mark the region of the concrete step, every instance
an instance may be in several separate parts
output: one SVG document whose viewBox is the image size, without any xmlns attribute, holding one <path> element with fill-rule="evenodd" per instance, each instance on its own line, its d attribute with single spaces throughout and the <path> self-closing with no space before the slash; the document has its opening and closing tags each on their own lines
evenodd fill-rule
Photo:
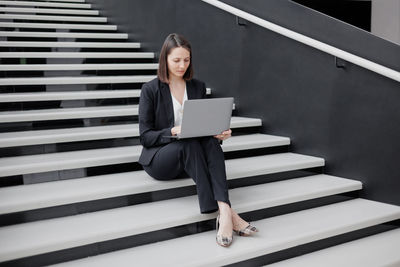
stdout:
<svg viewBox="0 0 400 267">
<path fill-rule="evenodd" d="M 335 267 L 339 266 L 344 267 L 393 267 L 400 266 L 400 255 L 398 251 L 400 244 L 400 228 L 392 230 L 335 246 L 301 256 L 286 260 L 274 264 L 266 265 L 269 267 L 296 267 L 301 266 L 314 267 L 318 267 L 322 266 L 327 267 Z"/>
<path fill-rule="evenodd" d="M 95 118 L 104 117 L 127 116 L 138 116 L 138 105 L 116 105 L 112 106 L 97 106 L 91 107 L 69 108 L 43 109 L 30 110 L 16 111 L 8 111 L 0 112 L 0 123 L 2 123 L 32 121 L 60 120 L 65 119 L 72 119 Z M 235 110 L 235 104 L 232 109 Z"/>
<path fill-rule="evenodd" d="M 103 17 L 99 17 L 79 16 L 62 16 L 36 15 L 10 14 L 0 14 L 0 19 L 27 20 L 31 21 L 32 20 L 36 20 L 55 21 L 59 21 L 80 22 L 94 22 L 105 23 L 107 22 L 107 18 Z"/>
<path fill-rule="evenodd" d="M 154 58 L 154 53 L 148 52 L 125 52 L 127 53 L 121 52 L 0 52 L 0 58 L 150 58 Z"/>
<path fill-rule="evenodd" d="M 235 237 L 234 242 L 228 249 L 215 245 L 215 230 L 170 240 L 113 252 L 57 265 L 61 267 L 73 266 L 78 267 L 82 266 L 86 267 L 111 266 L 130 266 L 133 261 L 139 265 L 154 266 L 220 266 L 238 262 L 290 248 L 357 230 L 380 224 L 400 218 L 400 207 L 362 199 L 356 199 L 347 201 L 260 220 L 253 223 L 260 231 L 252 237 Z M 170 214 L 172 209 L 167 208 L 164 213 L 156 214 L 161 218 Z M 242 201 L 254 194 L 250 192 L 242 195 Z M 71 227 L 71 235 L 75 234 L 75 227 Z M 112 221 L 121 222 L 114 217 Z M 269 196 L 262 194 L 261 199 Z M 40 229 L 39 225 L 33 231 Z M 14 235 L 19 233 L 14 229 Z M 50 241 L 46 245 L 50 248 Z M 93 228 L 98 226 L 92 223 Z M 40 239 L 39 232 L 36 238 Z M 12 240 L 14 236 L 7 237 Z M 143 216 L 148 217 L 149 213 Z M 16 244 L 16 248 L 20 247 Z"/>
<path fill-rule="evenodd" d="M 19 175 L 33 173 L 37 173 L 62 170 L 92 167 L 134 162 L 138 161 L 142 148 L 141 144 L 134 146 L 128 146 L 94 149 L 83 150 L 64 152 L 59 152 L 24 156 L 6 157 L 0 158 L 0 177 Z M 230 138 L 229 142 L 224 142 L 222 147 L 224 152 L 257 148 L 269 147 L 274 140 L 267 135 L 253 136 L 249 135 Z M 275 154 L 273 158 L 279 161 L 286 161 L 293 160 L 292 166 L 296 166 L 295 161 L 303 168 L 321 167 L 324 163 L 323 159 L 313 157 L 303 156 L 291 153 Z M 288 140 L 280 140 L 283 143 Z"/>
<path fill-rule="evenodd" d="M 121 64 L 115 63 L 113 64 L 28 64 L 10 65 L 0 64 L 0 71 L 50 71 L 52 70 L 57 71 L 61 70 L 65 71 L 70 70 L 158 70 L 158 63 L 143 63 L 125 64 Z"/>
<path fill-rule="evenodd" d="M 31 1 L 0 1 L 0 5 L 19 6 L 33 6 L 48 7 L 52 7 L 71 8 L 76 8 L 89 9 L 91 8 L 91 4 L 76 3 L 61 3 L 51 2 Z"/>
<path fill-rule="evenodd" d="M 45 0 L 43 1 L 52 2 L 66 2 L 81 3 L 85 3 L 85 0 Z M 42 1 L 44 0 L 40 0 Z"/>
<path fill-rule="evenodd" d="M 71 91 L 49 92 L 20 93 L 4 93 L 0 94 L 0 103 L 15 102 L 21 102 L 44 101 L 72 100 L 89 99 L 103 99 L 114 98 L 135 97 L 139 97 L 141 89 L 127 89 L 119 90 L 103 90 L 81 91 Z M 211 89 L 207 87 L 207 95 L 211 94 Z"/>
<path fill-rule="evenodd" d="M 35 42 L 15 41 L 0 41 L 0 47 L 49 47 L 53 48 L 58 47 L 66 47 L 89 48 L 140 48 L 142 44 L 135 42 L 136 43 L 120 42 L 60 42 Z"/>
<path fill-rule="evenodd" d="M 217 213 L 205 214 L 199 214 L 197 195 L 167 200 L 142 204 L 126 207 L 60 218 L 4 227 L 0 229 L 0 261 L 4 261 L 93 243 L 135 235 L 215 218 Z M 360 187 L 360 182 L 334 177 L 328 182 L 322 177 L 306 177 L 285 181 L 238 188 L 230 190 L 230 198 L 232 205 L 238 213 L 273 207 L 319 197 L 350 191 Z M 183 257 L 169 257 L 172 259 L 164 259 L 165 263 L 175 259 L 182 260 L 184 257 L 187 262 L 183 261 L 179 264 L 167 266 L 185 266 L 192 261 L 186 257 L 186 253 L 197 254 L 199 259 L 210 261 L 218 250 L 227 252 L 232 249 L 218 248 L 213 235 L 206 241 L 202 242 L 188 250 L 175 250 L 175 252 L 185 252 Z M 362 216 L 359 211 L 354 217 L 360 214 L 365 222 L 372 224 L 400 216 L 400 208 L 387 205 L 379 204 L 380 210 L 375 214 L 365 211 L 366 215 Z M 260 236 L 268 235 L 275 228 L 268 227 L 261 221 L 255 225 L 260 228 Z M 198 255 L 201 250 L 193 251 L 194 247 L 199 248 L 200 244 L 209 250 L 215 252 L 206 257 Z M 361 206 L 376 211 L 375 203 L 361 205 L 365 202 L 359 199 L 359 205 L 355 204 L 350 210 Z M 147 266 L 147 262 L 141 260 L 129 261 L 129 265 L 134 262 Z M 185 237 L 185 241 L 189 238 L 197 239 L 198 235 L 206 235 L 210 232 Z M 149 262 L 165 255 L 157 253 L 157 257 L 152 257 Z M 237 240 L 238 245 L 248 243 L 244 240 Z M 258 243 L 257 237 L 246 239 Z M 183 239 L 179 238 L 164 242 L 175 242 Z M 161 248 L 166 250 L 170 247 L 167 243 Z M 164 266 L 161 261 L 157 261 L 159 266 Z M 374 217 L 370 222 L 366 217 Z M 143 248 L 147 246 L 140 246 L 135 249 Z M 157 246 L 158 242 L 150 245 Z M 266 191 L 273 194 L 265 194 Z M 159 248 L 153 251 L 159 252 Z M 247 256 L 255 254 L 248 253 Z M 314 219 L 308 215 L 309 219 Z"/>
<path fill-rule="evenodd" d="M 124 124 L 120 125 L 99 126 L 87 127 L 79 127 L 58 129 L 46 130 L 36 130 L 13 132 L 0 133 L 0 147 L 13 147 L 31 145 L 50 144 L 55 143 L 72 142 L 116 138 L 135 137 L 139 137 L 139 128 L 138 124 Z M 231 117 L 231 129 L 261 126 L 262 123 L 260 119 L 241 117 Z"/>
<path fill-rule="evenodd" d="M 8 93 L 0 94 L 0 103 L 21 102 L 47 101 L 73 100 L 92 99 L 106 99 L 121 98 L 125 98 L 140 97 L 140 89 L 125 89 L 123 90 L 103 90 L 81 91 L 73 91 L 51 92 L 46 92 L 24 93 Z"/>
<path fill-rule="evenodd" d="M 99 11 L 97 10 L 91 10 L 71 9 L 67 9 L 47 8 L 23 8 L 15 7 L 17 8 L 11 7 L 0 7 L 0 12 L 11 13 L 26 13 L 53 14 L 59 14 L 80 15 L 99 15 Z"/>
<path fill-rule="evenodd" d="M 0 86 L 9 85 L 50 85 L 79 84 L 101 84 L 124 83 L 144 83 L 149 81 L 158 76 L 154 75 L 138 75 L 124 76 L 82 76 L 60 77 L 45 77 L 23 78 L 6 78 L 0 79 Z"/>
<path fill-rule="evenodd" d="M 23 37 L 46 38 L 73 38 L 96 39 L 128 39 L 128 34 L 122 33 L 92 33 L 78 32 L 80 33 L 74 32 L 40 32 L 20 31 L 0 31 L 0 37 Z"/>
<path fill-rule="evenodd" d="M 56 181 L 41 183 L 8 187 L 0 188 L 0 214 L 4 214 L 62 205 L 122 196 L 183 187 L 194 185 L 193 179 L 178 179 L 170 181 L 159 181 L 152 178 L 144 171 L 133 171 L 129 172 L 95 176 L 83 178 Z M 301 168 L 301 165 L 296 166 L 295 162 L 285 161 L 275 161 L 273 155 L 266 155 L 226 160 L 227 179 L 231 180 L 249 177 L 253 175 L 259 175 L 283 172 L 288 170 L 296 170 L 296 168 Z M 331 190 L 336 190 L 335 185 L 351 184 L 353 190 L 357 190 L 361 189 L 361 183 L 340 178 L 321 174 L 302 179 L 304 184 L 306 180 L 316 188 L 317 185 L 326 187 L 331 185 Z M 271 185 L 265 195 L 277 197 L 280 191 L 273 191 L 275 188 Z M 284 181 L 279 184 L 285 184 Z"/>
<path fill-rule="evenodd" d="M 0 123 L 16 122 L 31 121 L 42 121 L 51 120 L 72 119 L 95 118 L 104 117 L 127 116 L 133 116 L 138 115 L 138 105 L 117 105 L 115 106 L 97 106 L 93 107 L 71 108 L 45 109 L 36 110 L 16 111 L 10 111 L 0 112 Z"/>
<path fill-rule="evenodd" d="M 54 29 L 69 29 L 90 30 L 106 30 L 113 31 L 117 30 L 117 26 L 115 25 L 108 25 L 86 24 L 64 24 L 42 23 L 26 23 L 4 22 L 0 22 L 0 27 L 11 28 L 33 28 Z"/>
</svg>

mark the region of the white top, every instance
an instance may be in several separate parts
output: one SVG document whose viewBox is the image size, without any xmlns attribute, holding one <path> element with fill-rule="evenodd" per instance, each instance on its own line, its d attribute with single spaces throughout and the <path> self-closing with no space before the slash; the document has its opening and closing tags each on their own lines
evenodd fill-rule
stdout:
<svg viewBox="0 0 400 267">
<path fill-rule="evenodd" d="M 173 95 L 171 91 L 171 96 L 173 104 L 174 114 L 174 126 L 180 126 L 182 123 L 183 112 L 184 104 L 185 101 L 188 100 L 187 95 L 187 91 L 185 86 L 184 96 L 182 102 L 182 106 L 180 103 Z"/>
</svg>

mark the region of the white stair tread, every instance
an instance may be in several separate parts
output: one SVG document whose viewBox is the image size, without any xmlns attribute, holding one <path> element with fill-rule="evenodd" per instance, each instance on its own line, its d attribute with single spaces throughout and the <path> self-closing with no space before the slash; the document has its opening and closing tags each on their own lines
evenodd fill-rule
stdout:
<svg viewBox="0 0 400 267">
<path fill-rule="evenodd" d="M 242 117 L 232 116 L 231 119 L 231 128 L 252 127 L 259 126 L 263 125 L 262 124 L 262 120 L 257 118 Z"/>
<path fill-rule="evenodd" d="M 80 91 L 71 91 L 49 92 L 20 93 L 6 93 L 0 94 L 0 103 L 13 102 L 19 102 L 42 101 L 69 100 L 88 99 L 118 98 L 131 97 L 139 97 L 141 89 L 126 89 L 124 90 L 102 90 Z"/>
<path fill-rule="evenodd" d="M 0 58 L 154 58 L 154 53 L 150 52 L 91 52 L 0 52 Z"/>
<path fill-rule="evenodd" d="M 115 25 L 108 25 L 86 24 L 64 24 L 42 23 L 27 23 L 5 22 L 0 22 L 0 27 L 17 28 L 35 28 L 56 29 L 74 29 L 95 30 L 113 30 L 113 31 L 117 30 L 117 26 Z"/>
<path fill-rule="evenodd" d="M 0 71 L 16 71 L 23 70 L 23 71 L 30 70 L 28 71 L 43 70 L 49 71 L 56 70 L 158 70 L 158 63 L 137 63 L 125 64 L 115 63 L 113 64 L 20 64 L 12 65 L 0 64 Z"/>
<path fill-rule="evenodd" d="M 81 3 L 85 3 L 85 0 L 46 0 L 44 1 L 51 2 L 68 2 Z M 44 0 L 40 0 L 42 1 Z"/>
<path fill-rule="evenodd" d="M 134 137 L 139 136 L 139 129 L 138 124 L 122 124 L 120 125 L 99 126 L 85 127 L 80 127 L 45 130 L 36 130 L 13 132 L 0 133 L 0 147 L 8 147 L 29 145 L 33 145 L 53 143 L 57 143 L 79 141 L 113 138 L 126 137 Z"/>
<path fill-rule="evenodd" d="M 40 15 L 36 15 L 8 14 L 0 14 L 0 19 L 9 19 L 30 20 L 36 20 L 57 21 L 68 21 L 89 22 L 103 22 L 103 23 L 107 22 L 107 18 L 103 17 L 98 17 L 76 16 L 56 16 Z"/>
<path fill-rule="evenodd" d="M 45 77 L 23 78 L 4 78 L 0 79 L 0 86 L 5 85 L 31 85 L 48 84 L 46 85 L 55 84 L 90 84 L 105 83 L 109 84 L 114 83 L 144 83 L 149 81 L 157 77 L 156 75 L 138 75 L 124 76 L 76 76 L 50 77 Z"/>
<path fill-rule="evenodd" d="M 92 107 L 70 108 L 46 109 L 37 110 L 17 111 L 8 111 L 0 112 L 0 123 L 10 122 L 33 121 L 49 120 L 66 119 L 89 118 L 103 117 L 124 116 L 133 116 L 138 114 L 138 105 L 120 105 L 116 106 L 98 106 Z"/>
<path fill-rule="evenodd" d="M 82 8 L 87 9 L 91 8 L 91 4 L 73 3 L 59 3 L 49 2 L 29 1 L 0 1 L 0 5 L 4 5 L 21 6 L 35 6 L 54 7 L 73 8 Z"/>
<path fill-rule="evenodd" d="M 140 43 L 134 42 L 136 43 L 122 42 L 40 42 L 20 41 L 0 41 L 0 47 L 77 47 L 100 48 L 140 48 Z"/>
<path fill-rule="evenodd" d="M 35 209 L 61 205 L 120 196 L 135 194 L 194 185 L 193 179 L 180 179 L 169 181 L 158 181 L 152 178 L 144 171 L 135 171 L 122 173 L 96 176 L 84 178 L 65 180 L 34 184 L 0 188 L 0 214 L 3 214 Z M 293 170 L 301 168 L 302 166 L 292 166 L 292 162 L 277 162 L 274 157 L 268 155 L 226 160 L 227 179 L 230 180 L 252 176 L 256 173 L 258 175 L 282 172 L 289 169 Z M 337 180 L 340 178 L 324 175 L 317 175 L 313 178 L 308 178 L 314 181 L 318 179 L 321 183 L 330 184 L 334 188 L 333 183 L 343 185 L 343 181 Z M 360 182 L 346 180 L 349 185 L 353 185 L 352 190 L 358 190 L 362 187 Z"/>
<path fill-rule="evenodd" d="M 367 237 L 342 244 L 294 258 L 273 264 L 267 265 L 269 267 L 296 267 L 300 266 L 315 267 L 338 267 L 387 267 L 391 266 L 393 267 L 400 266 L 400 256 L 399 252 L 400 242 L 400 228 L 388 231 Z"/>
<path fill-rule="evenodd" d="M 70 9 L 66 9 L 46 8 L 22 8 L 4 7 L 0 7 L 0 12 L 24 13 L 30 13 L 51 14 L 61 14 L 82 15 L 99 15 L 99 11 L 97 10 L 90 10 Z"/>
<path fill-rule="evenodd" d="M 124 124 L 120 125 L 97 126 L 89 127 L 80 127 L 45 130 L 36 130 L 12 132 L 0 133 L 0 147 L 9 147 L 55 143 L 70 142 L 78 141 L 95 140 L 112 138 L 131 137 L 135 137 L 139 136 L 139 128 L 138 124 Z M 261 126 L 262 123 L 260 119 L 241 117 L 232 117 L 230 128 L 237 128 Z M 280 140 L 285 140 L 289 142 L 291 141 L 287 138 L 280 137 Z"/>
<path fill-rule="evenodd" d="M 141 144 L 134 146 L 129 146 L 95 149 L 53 153 L 41 154 L 24 156 L 6 157 L 0 158 L 0 177 L 32 173 L 45 172 L 50 171 L 98 166 L 134 162 L 138 161 L 142 148 Z M 222 148 L 225 151 L 242 150 L 248 148 L 243 145 L 243 142 L 252 146 L 261 148 L 270 146 L 270 144 L 277 141 L 267 135 L 258 134 L 260 135 L 249 135 L 233 137 L 223 143 Z M 273 158 L 278 160 L 284 160 L 288 159 L 298 160 L 300 164 L 306 163 L 312 165 L 307 165 L 303 168 L 315 167 L 324 165 L 324 159 L 288 153 L 277 154 Z"/>
<path fill-rule="evenodd" d="M 81 91 L 71 91 L 49 92 L 20 93 L 4 93 L 0 94 L 0 103 L 13 102 L 21 102 L 40 101 L 63 100 L 91 99 L 113 98 L 132 97 L 139 97 L 141 90 L 139 89 L 125 89 L 123 90 L 103 90 Z M 211 89 L 207 87 L 207 94 L 211 94 Z"/>
<path fill-rule="evenodd" d="M 138 116 L 138 105 L 116 105 L 114 106 L 97 106 L 91 107 L 69 108 L 45 109 L 34 110 L 14 111 L 6 111 L 0 112 L 0 123 L 14 122 L 33 121 L 57 120 L 64 119 L 73 119 L 94 118 L 103 117 L 126 116 Z"/>
<path fill-rule="evenodd" d="M 101 39 L 128 39 L 128 34 L 124 33 L 102 33 L 80 32 L 41 32 L 19 31 L 0 31 L 0 36 L 7 37 L 26 37 L 59 38 L 70 38 Z"/>
<path fill-rule="evenodd" d="M 228 152 L 238 150 L 253 149 L 265 147 L 269 147 L 286 145 L 290 145 L 290 139 L 286 137 L 282 137 L 257 133 L 258 134 L 249 134 L 245 135 L 233 136 L 223 142 L 222 147 L 224 152 Z"/>
<path fill-rule="evenodd" d="M 148 203 L 114 209 L 23 224 L 4 227 L 0 228 L 0 260 L 2 261 L 89 244 L 162 229 L 209 219 L 216 217 L 216 213 L 206 214 L 200 214 L 198 204 L 198 196 L 192 196 Z M 238 213 L 272 207 L 309 199 L 350 191 L 360 187 L 360 182 L 334 177 L 306 177 L 290 180 L 238 188 L 229 191 L 231 204 Z M 400 216 L 400 208 L 383 205 L 378 205 L 382 208 L 373 218 L 381 216 L 387 219 L 389 212 L 391 217 Z M 257 224 L 262 232 L 261 235 L 268 233 L 271 227 L 266 227 L 262 224 Z M 215 244 L 214 238 L 209 238 L 208 246 L 215 250 L 217 249 L 210 244 Z M 200 253 L 199 257 L 206 258 L 205 254 Z M 246 239 L 254 242 L 253 237 Z M 364 208 L 364 213 L 370 215 Z M 157 253 L 157 258 L 162 254 Z"/>
<path fill-rule="evenodd" d="M 149 266 L 221 266 L 268 254 L 289 248 L 334 236 L 375 225 L 400 218 L 400 207 L 362 199 L 357 199 L 301 211 L 265 219 L 253 223 L 261 230 L 257 234 L 250 238 L 236 237 L 229 249 L 218 246 L 215 242 L 215 230 L 202 233 L 118 251 L 60 264 L 56 266 L 92 267 L 115 266 L 131 266 L 132 262 Z M 173 211 L 170 209 L 165 209 L 166 216 Z M 58 239 L 56 234 L 53 239 Z M 13 234 L 18 235 L 17 230 Z"/>
</svg>

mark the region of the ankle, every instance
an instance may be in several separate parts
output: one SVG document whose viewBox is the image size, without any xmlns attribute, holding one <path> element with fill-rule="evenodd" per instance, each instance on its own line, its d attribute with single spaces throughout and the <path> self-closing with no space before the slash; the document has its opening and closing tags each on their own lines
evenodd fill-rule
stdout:
<svg viewBox="0 0 400 267">
<path fill-rule="evenodd" d="M 233 221 L 232 220 L 232 217 L 229 211 L 220 211 L 219 214 L 220 218 L 225 221 L 229 218 L 229 220 Z"/>
<path fill-rule="evenodd" d="M 220 217 L 224 217 L 228 216 L 228 217 L 232 218 L 232 214 L 230 210 L 228 209 L 220 209 L 219 211 Z"/>
<path fill-rule="evenodd" d="M 235 212 L 233 210 L 232 215 L 232 219 L 233 227 L 235 228 L 242 227 L 247 224 L 248 224 L 248 222 L 242 218 Z"/>
</svg>

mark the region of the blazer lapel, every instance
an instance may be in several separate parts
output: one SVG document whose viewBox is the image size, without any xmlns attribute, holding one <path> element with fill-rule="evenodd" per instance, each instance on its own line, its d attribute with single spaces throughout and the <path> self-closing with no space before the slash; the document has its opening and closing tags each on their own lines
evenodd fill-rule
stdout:
<svg viewBox="0 0 400 267">
<path fill-rule="evenodd" d="M 173 107 L 170 90 L 168 84 L 161 82 L 159 83 L 161 84 L 160 86 L 162 99 L 167 117 L 169 125 L 172 126 L 174 125 L 174 112 Z"/>
</svg>

